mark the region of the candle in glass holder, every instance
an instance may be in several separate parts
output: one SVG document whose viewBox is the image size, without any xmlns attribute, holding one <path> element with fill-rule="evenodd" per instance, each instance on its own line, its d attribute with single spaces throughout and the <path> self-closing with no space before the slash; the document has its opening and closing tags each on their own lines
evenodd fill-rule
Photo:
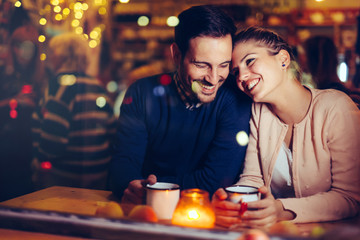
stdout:
<svg viewBox="0 0 360 240">
<path fill-rule="evenodd" d="M 180 199 L 177 205 L 172 218 L 172 224 L 177 225 L 189 227 L 202 228 L 210 228 L 214 227 L 215 221 L 215 214 L 210 202 L 208 192 L 200 189 L 188 189 L 182 191 Z"/>
</svg>

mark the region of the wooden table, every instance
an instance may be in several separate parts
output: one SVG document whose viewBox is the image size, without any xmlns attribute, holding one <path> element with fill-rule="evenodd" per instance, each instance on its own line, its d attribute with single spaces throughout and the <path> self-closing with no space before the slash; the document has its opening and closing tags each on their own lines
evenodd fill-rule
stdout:
<svg viewBox="0 0 360 240">
<path fill-rule="evenodd" d="M 165 239 L 194 239 L 195 236 L 200 239 L 235 239 L 242 235 L 240 231 L 229 231 L 225 229 L 217 228 L 211 231 L 171 226 L 169 222 L 161 222 L 157 224 L 136 222 L 125 220 L 100 219 L 94 216 L 98 206 L 103 205 L 110 201 L 118 201 L 118 199 L 108 191 L 64 187 L 54 186 L 0 203 L 0 207 L 5 208 L 5 216 L 0 212 L 0 239 L 41 239 L 68 240 L 97 238 L 108 239 Z M 299 236 L 288 236 L 279 239 L 304 239 L 304 236 L 309 236 L 310 232 L 316 227 L 321 227 L 327 231 L 339 227 L 343 228 L 359 229 L 359 237 L 360 235 L 360 217 L 336 222 L 322 223 L 300 224 L 296 225 L 299 232 Z M 122 205 L 125 215 L 127 215 L 134 205 Z M 8 208 L 11 214 L 6 216 Z M 29 216 L 25 220 L 23 216 Z"/>
</svg>

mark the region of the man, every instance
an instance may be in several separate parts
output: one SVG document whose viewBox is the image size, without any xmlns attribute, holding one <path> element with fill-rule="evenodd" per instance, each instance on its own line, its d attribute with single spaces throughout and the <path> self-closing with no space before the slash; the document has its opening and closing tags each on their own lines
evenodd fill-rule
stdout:
<svg viewBox="0 0 360 240">
<path fill-rule="evenodd" d="M 240 172 L 246 148 L 237 144 L 236 135 L 241 132 L 249 133 L 250 100 L 237 90 L 236 86 L 231 86 L 231 81 L 224 83 L 228 75 L 232 52 L 232 37 L 236 29 L 231 18 L 215 7 L 209 6 L 196 6 L 182 12 L 179 16 L 179 25 L 175 27 L 175 41 L 171 46 L 171 54 L 177 68 L 176 73 L 154 76 L 139 80 L 129 87 L 122 105 L 117 136 L 117 141 L 110 171 L 112 189 L 115 194 L 122 198 L 122 202 L 142 203 L 145 196 L 145 185 L 161 181 L 176 183 L 183 189 L 192 188 L 199 188 L 209 191 L 211 195 L 218 187 L 230 185 L 235 182 Z"/>
</svg>

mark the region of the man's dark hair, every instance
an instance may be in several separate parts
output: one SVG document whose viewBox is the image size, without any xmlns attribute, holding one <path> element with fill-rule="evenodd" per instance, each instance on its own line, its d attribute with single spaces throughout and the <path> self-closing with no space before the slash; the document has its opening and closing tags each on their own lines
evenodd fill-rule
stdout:
<svg viewBox="0 0 360 240">
<path fill-rule="evenodd" d="M 231 17 L 226 14 L 219 8 L 214 6 L 208 5 L 203 5 L 199 6 L 195 6 L 188 9 L 179 14 L 179 24 L 175 28 L 175 42 L 178 46 L 183 57 L 188 49 L 189 45 L 189 41 L 194 38 L 201 36 L 211 37 L 218 38 L 223 37 L 229 34 L 233 37 L 236 31 L 236 28 L 233 21 Z"/>
</svg>

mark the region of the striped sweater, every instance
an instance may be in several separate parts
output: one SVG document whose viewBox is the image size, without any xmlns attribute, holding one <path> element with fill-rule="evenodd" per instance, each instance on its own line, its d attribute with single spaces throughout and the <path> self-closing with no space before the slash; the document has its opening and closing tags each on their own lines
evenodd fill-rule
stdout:
<svg viewBox="0 0 360 240">
<path fill-rule="evenodd" d="M 111 156 L 110 146 L 112 137 L 115 132 L 115 119 L 113 112 L 112 104 L 105 90 L 97 79 L 78 73 L 62 73 L 53 78 L 49 81 L 49 85 L 42 100 L 33 115 L 33 140 L 34 158 L 33 165 L 37 167 L 33 177 L 38 187 L 44 187 L 54 185 L 62 185 L 76 187 L 82 187 L 102 189 L 105 188 L 107 176 L 108 166 Z M 51 169 L 46 170 L 40 167 L 42 162 L 50 162 L 52 166 Z"/>
</svg>

